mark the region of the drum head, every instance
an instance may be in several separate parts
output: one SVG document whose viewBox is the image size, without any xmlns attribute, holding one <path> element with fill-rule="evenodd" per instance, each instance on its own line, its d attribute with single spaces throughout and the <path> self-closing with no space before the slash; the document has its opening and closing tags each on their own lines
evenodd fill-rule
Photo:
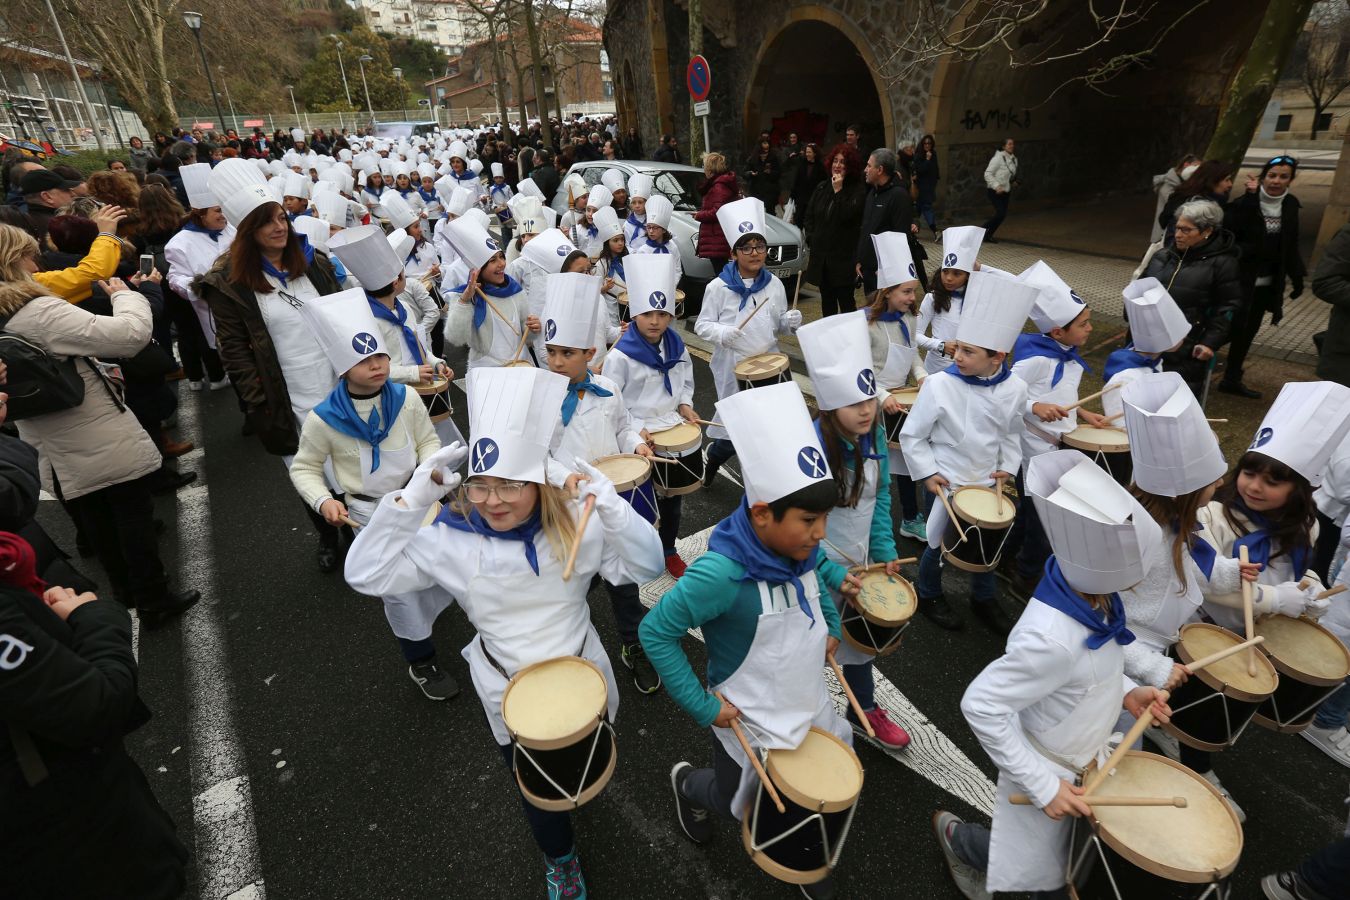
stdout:
<svg viewBox="0 0 1350 900">
<path fill-rule="evenodd" d="M 419 382 L 413 385 L 415 392 L 422 396 L 435 395 L 443 392 L 448 389 L 449 381 L 444 378 L 434 378 L 432 382 L 428 383 L 424 382 Z"/>
<path fill-rule="evenodd" d="M 920 387 L 904 387 L 889 391 L 890 396 L 908 408 L 912 407 L 918 396 Z"/>
<path fill-rule="evenodd" d="M 628 303 L 628 291 L 623 291 L 616 296 L 616 301 L 619 305 L 626 306 Z"/>
<path fill-rule="evenodd" d="M 621 492 L 630 490 L 648 480 L 652 464 L 640 455 L 634 454 L 618 454 L 599 458 L 592 464 L 607 476 L 614 484 L 616 491 Z"/>
<path fill-rule="evenodd" d="M 797 805 L 819 812 L 838 812 L 852 807 L 860 794 L 863 780 L 863 769 L 854 751 L 833 734 L 812 726 L 801 744 L 795 750 L 770 750 L 765 763 L 766 770 L 781 793 Z"/>
<path fill-rule="evenodd" d="M 1272 664 L 1263 654 L 1256 654 L 1257 676 L 1248 675 L 1248 653 L 1240 652 L 1211 665 L 1194 674 L 1212 688 L 1231 696 L 1251 701 L 1257 701 L 1273 693 L 1278 683 L 1278 676 Z M 1184 664 L 1241 643 L 1243 639 L 1231 632 L 1218 626 L 1205 623 L 1192 623 L 1181 627 L 1177 652 Z"/>
<path fill-rule="evenodd" d="M 860 612 L 870 621 L 881 626 L 895 627 L 909 619 L 917 608 L 917 596 L 912 584 L 904 578 L 889 575 L 884 571 L 873 571 L 862 576 L 862 586 L 855 603 Z"/>
<path fill-rule="evenodd" d="M 508 729 L 519 743 L 527 747 L 548 750 L 569 746 L 595 729 L 606 711 L 608 690 L 604 675 L 592 662 L 578 657 L 563 657 L 536 663 L 521 669 L 508 684 L 502 702 L 502 716 Z"/>
<path fill-rule="evenodd" d="M 1065 445 L 1074 448 L 1093 452 L 1098 451 L 1110 453 L 1115 452 L 1129 452 L 1129 441 L 1124 429 L 1080 425 L 1063 436 L 1062 440 Z"/>
<path fill-rule="evenodd" d="M 998 529 L 1009 527 L 1015 515 L 1015 505 L 1003 495 L 990 488 L 975 486 L 968 486 L 957 489 L 951 497 L 952 506 L 956 513 L 968 522 L 973 523 L 981 527 Z"/>
<path fill-rule="evenodd" d="M 651 439 L 657 450 L 665 452 L 677 452 L 699 445 L 702 440 L 702 432 L 698 425 L 687 423 L 682 423 L 664 430 L 651 433 Z"/>
<path fill-rule="evenodd" d="M 1277 668 L 1308 682 L 1329 686 L 1341 683 L 1350 673 L 1350 654 L 1338 638 L 1321 625 L 1305 619 L 1274 615 L 1257 622 L 1254 629 L 1255 633 L 1266 637 L 1261 649 L 1272 658 Z"/>
<path fill-rule="evenodd" d="M 789 365 L 789 358 L 783 353 L 765 353 L 749 357 L 743 360 L 735 366 L 735 377 L 744 380 L 758 380 L 776 375 L 786 370 Z"/>
<path fill-rule="evenodd" d="M 503 367 L 534 367 L 534 364 L 530 361 L 526 359 L 514 359 L 503 363 Z"/>
<path fill-rule="evenodd" d="M 1123 857 L 1144 870 L 1174 881 L 1205 884 L 1228 876 L 1235 868 L 1243 848 L 1243 832 L 1235 813 L 1214 787 L 1198 775 L 1175 761 L 1155 754 L 1131 751 L 1122 759 L 1114 774 L 1103 781 L 1094 793 L 1098 796 L 1186 797 L 1187 807 L 1094 807 L 1093 814 L 1103 840 Z"/>
</svg>

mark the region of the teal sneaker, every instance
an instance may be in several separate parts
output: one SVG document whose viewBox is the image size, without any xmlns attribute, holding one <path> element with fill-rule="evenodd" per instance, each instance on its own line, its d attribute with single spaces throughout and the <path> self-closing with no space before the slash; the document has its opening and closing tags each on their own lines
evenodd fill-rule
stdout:
<svg viewBox="0 0 1350 900">
<path fill-rule="evenodd" d="M 586 888 L 577 851 L 574 849 L 564 856 L 556 858 L 546 857 L 546 880 L 548 892 L 548 900 L 586 900 Z"/>
<path fill-rule="evenodd" d="M 927 542 L 926 525 L 926 521 L 924 516 L 921 512 L 914 519 L 903 520 L 899 529 L 901 534 L 922 542 Z"/>
</svg>

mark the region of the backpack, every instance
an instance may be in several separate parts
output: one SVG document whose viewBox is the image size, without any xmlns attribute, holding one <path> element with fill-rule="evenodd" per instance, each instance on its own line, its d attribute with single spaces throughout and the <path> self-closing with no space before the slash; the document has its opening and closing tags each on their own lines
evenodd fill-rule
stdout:
<svg viewBox="0 0 1350 900">
<path fill-rule="evenodd" d="M 7 381 L 0 389 L 8 395 L 7 420 L 15 421 L 77 407 L 83 402 L 85 391 L 84 383 L 76 368 L 75 357 L 59 360 L 27 339 L 3 330 L 11 317 L 0 317 L 0 359 L 7 368 Z"/>
</svg>

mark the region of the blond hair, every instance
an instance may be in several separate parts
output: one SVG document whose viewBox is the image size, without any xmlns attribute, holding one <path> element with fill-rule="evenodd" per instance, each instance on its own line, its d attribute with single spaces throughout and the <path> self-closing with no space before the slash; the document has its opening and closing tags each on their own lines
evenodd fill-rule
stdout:
<svg viewBox="0 0 1350 900">
<path fill-rule="evenodd" d="M 0 224 L 0 303 L 1 311 L 11 313 L 28 300 L 45 295 L 49 292 L 32 278 L 30 273 L 22 266 L 25 260 L 38 258 L 39 247 L 35 238 L 27 232 L 14 226 Z"/>
<path fill-rule="evenodd" d="M 724 154 L 714 151 L 710 151 L 703 154 L 703 165 L 705 177 L 712 177 L 724 173 L 728 171 L 728 166 L 726 158 Z"/>
<path fill-rule="evenodd" d="M 565 491 L 550 484 L 536 484 L 539 492 L 538 508 L 540 516 L 541 529 L 547 538 L 552 550 L 553 557 L 561 563 L 566 559 L 576 535 L 576 519 L 571 508 L 571 502 Z M 467 518 L 474 505 L 468 500 L 465 487 L 461 485 L 449 506 L 456 515 Z"/>
</svg>

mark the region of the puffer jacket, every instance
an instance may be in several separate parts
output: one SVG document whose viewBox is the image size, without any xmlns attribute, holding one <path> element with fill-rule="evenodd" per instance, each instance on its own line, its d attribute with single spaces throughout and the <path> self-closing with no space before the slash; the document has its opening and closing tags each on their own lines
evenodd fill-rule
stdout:
<svg viewBox="0 0 1350 900">
<path fill-rule="evenodd" d="M 1316 337 L 1319 353 L 1316 373 L 1319 378 L 1350 386 L 1350 225 L 1344 225 L 1328 242 L 1314 272 L 1312 287 L 1315 296 L 1332 306 L 1327 330 Z"/>
<path fill-rule="evenodd" d="M 1240 254 L 1232 232 L 1219 227 L 1206 242 L 1181 253 L 1171 244 L 1154 253 L 1143 277 L 1155 277 L 1163 284 L 1191 323 L 1192 329 L 1185 340 L 1182 351 L 1189 355 L 1190 350 L 1199 342 L 1216 351 L 1228 341 L 1233 313 L 1240 307 L 1243 298 L 1239 260 Z"/>
<path fill-rule="evenodd" d="M 698 186 L 703 196 L 702 206 L 692 215 L 700 224 L 696 250 L 698 257 L 713 259 L 730 258 L 731 251 L 717 219 L 717 212 L 724 204 L 737 200 L 739 189 L 735 172 L 728 171 L 706 180 Z"/>
<path fill-rule="evenodd" d="M 76 407 L 17 422 L 21 438 L 39 451 L 44 489 L 54 493 L 53 472 L 65 499 L 71 499 L 152 473 L 162 465 L 158 449 L 119 396 L 115 398 L 104 381 L 85 357 L 132 357 L 150 342 L 153 316 L 145 297 L 133 290 L 116 291 L 112 297 L 113 316 L 97 316 L 55 296 L 41 296 L 29 300 L 28 285 L 19 282 L 0 285 L 0 315 L 12 315 L 4 330 L 27 339 L 56 357 L 77 357 L 75 365 L 85 385 L 84 401 Z"/>
</svg>

